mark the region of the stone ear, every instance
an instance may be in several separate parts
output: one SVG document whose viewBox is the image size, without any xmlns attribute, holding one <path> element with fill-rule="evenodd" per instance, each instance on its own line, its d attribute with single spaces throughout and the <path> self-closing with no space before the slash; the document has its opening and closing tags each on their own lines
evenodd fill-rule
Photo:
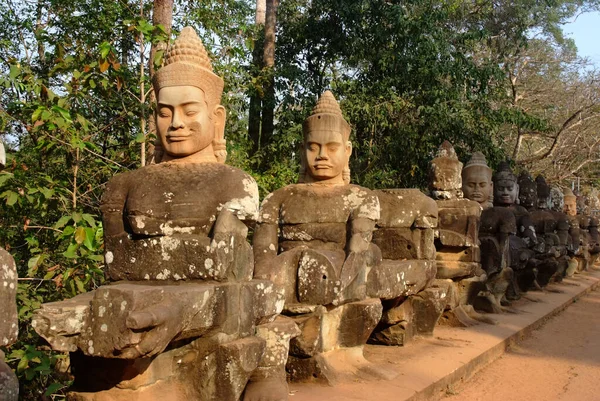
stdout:
<svg viewBox="0 0 600 401">
<path fill-rule="evenodd" d="M 212 118 L 212 122 L 214 126 L 214 137 L 212 142 L 214 153 L 216 158 L 219 163 L 225 163 L 226 158 L 227 154 L 226 147 L 226 141 L 224 137 L 224 132 L 226 117 L 226 112 L 225 108 L 221 105 L 217 105 L 213 110 Z"/>
<path fill-rule="evenodd" d="M 352 145 L 351 141 L 347 141 L 346 144 L 346 154 L 348 158 L 349 159 L 352 153 Z"/>
</svg>

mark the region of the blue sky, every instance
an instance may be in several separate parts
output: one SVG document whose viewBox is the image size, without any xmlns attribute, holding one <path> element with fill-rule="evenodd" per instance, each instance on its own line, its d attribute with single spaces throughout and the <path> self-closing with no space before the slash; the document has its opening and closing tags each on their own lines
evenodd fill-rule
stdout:
<svg viewBox="0 0 600 401">
<path fill-rule="evenodd" d="M 595 66 L 600 68 L 600 12 L 583 13 L 573 22 L 563 26 L 563 30 L 566 35 L 574 39 L 580 56 L 589 58 L 595 65 Z"/>
</svg>

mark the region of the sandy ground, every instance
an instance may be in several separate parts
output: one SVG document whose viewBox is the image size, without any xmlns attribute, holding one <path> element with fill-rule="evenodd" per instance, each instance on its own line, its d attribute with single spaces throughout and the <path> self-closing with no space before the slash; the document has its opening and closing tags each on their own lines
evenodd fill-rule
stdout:
<svg viewBox="0 0 600 401">
<path fill-rule="evenodd" d="M 532 336 L 513 348 L 497 360 L 480 371 L 470 381 L 449 387 L 444 401 L 496 401 L 534 401 L 571 400 L 575 401 L 600 400 L 600 291 L 596 290 L 569 307 L 565 311 L 549 320 L 542 328 L 533 332 Z"/>
</svg>

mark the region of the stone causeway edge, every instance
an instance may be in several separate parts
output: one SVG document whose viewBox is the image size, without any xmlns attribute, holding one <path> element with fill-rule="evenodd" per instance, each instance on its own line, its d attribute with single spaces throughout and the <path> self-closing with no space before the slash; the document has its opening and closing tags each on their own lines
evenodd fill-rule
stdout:
<svg viewBox="0 0 600 401">
<path fill-rule="evenodd" d="M 479 371 L 492 363 L 500 357 L 513 346 L 516 345 L 528 337 L 536 330 L 543 326 L 548 320 L 556 316 L 578 300 L 596 289 L 600 288 L 600 273 L 597 269 L 593 271 L 584 273 L 575 276 L 574 279 L 565 279 L 581 285 L 581 291 L 577 292 L 552 309 L 551 311 L 542 316 L 537 318 L 526 326 L 518 329 L 495 345 L 487 349 L 460 367 L 453 371 L 407 398 L 398 398 L 397 401 L 429 401 L 442 399 L 449 387 L 458 383 L 466 381 L 473 377 Z M 565 287 L 558 283 L 557 288 Z"/>
</svg>

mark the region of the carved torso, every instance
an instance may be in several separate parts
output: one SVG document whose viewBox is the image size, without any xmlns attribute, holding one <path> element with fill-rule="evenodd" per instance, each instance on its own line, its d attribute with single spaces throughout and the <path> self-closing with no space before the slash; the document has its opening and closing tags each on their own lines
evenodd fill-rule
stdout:
<svg viewBox="0 0 600 401">
<path fill-rule="evenodd" d="M 255 181 L 248 175 L 240 170 L 219 163 L 163 163 L 149 166 L 114 177 L 108 184 L 101 206 L 105 232 L 105 259 L 109 275 L 114 280 L 161 280 L 204 279 L 224 280 L 228 278 L 246 276 L 248 272 L 238 272 L 235 266 L 251 271 L 251 265 L 239 262 L 247 259 L 248 250 L 238 251 L 234 248 L 249 248 L 244 235 L 233 242 L 226 236 L 213 234 L 213 225 L 222 211 L 227 210 L 240 220 L 255 221 L 258 207 L 258 191 Z"/>
<path fill-rule="evenodd" d="M 315 245 L 319 247 L 341 249 L 345 247 L 348 232 L 347 223 L 360 217 L 376 221 L 379 217 L 379 202 L 377 197 L 372 191 L 355 185 L 329 186 L 310 184 L 297 184 L 284 187 L 274 192 L 264 200 L 259 218 L 259 222 L 279 225 L 279 242 L 280 250 L 286 250 L 302 245 Z"/>
<path fill-rule="evenodd" d="M 150 166 L 117 176 L 108 184 L 111 189 L 103 199 L 103 209 L 124 205 L 123 215 L 127 223 L 125 229 L 129 233 L 135 236 L 156 236 L 177 234 L 201 234 L 208 235 L 219 212 L 224 209 L 230 210 L 242 220 L 256 220 L 258 195 L 254 181 L 248 174 L 232 167 L 216 163 L 181 164 L 173 163 L 164 163 Z"/>
</svg>

